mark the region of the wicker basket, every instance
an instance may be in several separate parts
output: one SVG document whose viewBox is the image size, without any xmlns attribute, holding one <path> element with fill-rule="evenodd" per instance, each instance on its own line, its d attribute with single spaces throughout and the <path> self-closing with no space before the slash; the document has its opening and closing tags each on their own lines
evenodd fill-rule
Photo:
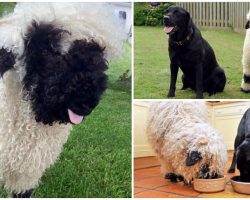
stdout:
<svg viewBox="0 0 250 200">
<path fill-rule="evenodd" d="M 193 184 L 194 190 L 198 191 L 199 192 L 209 193 L 222 191 L 225 190 L 226 180 L 226 176 L 221 177 L 223 178 L 213 179 L 194 179 Z"/>
</svg>

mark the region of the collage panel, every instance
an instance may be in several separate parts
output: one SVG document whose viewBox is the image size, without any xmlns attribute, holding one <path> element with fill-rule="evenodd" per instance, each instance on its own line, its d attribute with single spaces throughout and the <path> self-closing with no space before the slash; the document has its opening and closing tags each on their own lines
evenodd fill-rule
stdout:
<svg viewBox="0 0 250 200">
<path fill-rule="evenodd" d="M 165 99 L 169 98 L 186 99 L 201 98 L 210 99 L 249 99 L 249 94 L 250 72 L 249 65 L 250 61 L 249 54 L 249 16 L 250 2 L 152 2 L 135 2 L 134 7 L 134 95 L 135 99 Z"/>
<path fill-rule="evenodd" d="M 0 198 L 250 198 L 250 50 L 250 2 L 137 2 L 133 0 L 126 2 L 116 0 L 112 2 L 0 2 Z"/>
<path fill-rule="evenodd" d="M 134 116 L 134 180 L 134 198 L 245 198 L 249 197 L 249 157 L 250 148 L 249 141 L 249 123 L 250 101 L 200 101 L 194 100 L 162 101 L 158 100 L 150 101 L 142 101 L 134 100 L 133 104 Z"/>
<path fill-rule="evenodd" d="M 123 198 L 131 198 L 131 85 L 132 2 L 56 2 L 41 2 L 37 3 L 27 2 L 0 2 L 0 9 L 0 152 L 0 197 L 25 198 Z"/>
</svg>

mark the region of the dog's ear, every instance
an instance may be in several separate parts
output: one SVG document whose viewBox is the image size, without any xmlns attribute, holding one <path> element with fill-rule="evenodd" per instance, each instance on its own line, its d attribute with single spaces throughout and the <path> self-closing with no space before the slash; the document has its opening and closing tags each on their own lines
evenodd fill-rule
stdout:
<svg viewBox="0 0 250 200">
<path fill-rule="evenodd" d="M 197 151 L 192 151 L 188 153 L 187 156 L 186 162 L 186 166 L 191 166 L 197 163 L 198 161 L 202 159 L 201 153 Z"/>
<path fill-rule="evenodd" d="M 189 21 L 190 17 L 190 14 L 187 10 L 186 12 L 186 17 Z"/>
<path fill-rule="evenodd" d="M 190 18 L 190 13 L 188 12 L 186 12 L 186 17 L 187 23 L 186 21 L 187 26 L 187 29 L 190 31 L 191 30 L 193 26 L 193 22 L 191 16 Z"/>
<path fill-rule="evenodd" d="M 1 48 L 0 51 L 0 74 L 3 78 L 4 73 L 9 70 L 13 68 L 15 63 L 15 57 L 13 53 L 11 52 L 13 51 L 8 51 L 4 48 Z"/>
<path fill-rule="evenodd" d="M 246 29 L 250 28 L 250 21 L 248 20 L 245 26 L 245 30 Z"/>
</svg>

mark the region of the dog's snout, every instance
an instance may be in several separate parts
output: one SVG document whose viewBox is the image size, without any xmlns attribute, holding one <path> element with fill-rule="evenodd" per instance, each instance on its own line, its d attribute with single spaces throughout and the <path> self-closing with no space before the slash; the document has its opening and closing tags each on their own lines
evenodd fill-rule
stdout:
<svg viewBox="0 0 250 200">
<path fill-rule="evenodd" d="M 168 15 L 164 15 L 164 18 L 163 16 L 164 23 L 168 23 L 170 20 L 170 16 Z"/>
<path fill-rule="evenodd" d="M 164 15 L 164 20 L 169 20 L 170 18 L 170 16 L 168 15 Z"/>
</svg>

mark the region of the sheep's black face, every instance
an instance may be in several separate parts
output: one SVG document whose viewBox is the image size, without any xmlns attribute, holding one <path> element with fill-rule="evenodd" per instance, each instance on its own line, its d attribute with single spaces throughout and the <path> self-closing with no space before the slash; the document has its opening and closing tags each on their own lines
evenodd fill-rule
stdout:
<svg viewBox="0 0 250 200">
<path fill-rule="evenodd" d="M 53 122 L 67 123 L 70 122 L 76 124 L 80 123 L 97 105 L 101 96 L 106 88 L 107 77 L 104 72 L 107 68 L 107 62 L 104 58 L 103 53 L 103 49 L 96 42 L 92 41 L 78 40 L 74 41 L 66 54 L 60 54 L 60 42 L 64 34 L 71 34 L 66 31 L 55 27 L 53 24 L 43 23 L 38 24 L 33 22 L 24 39 L 25 48 L 24 55 L 24 59 L 26 66 L 26 74 L 23 80 L 24 89 L 28 92 L 25 96 L 32 102 L 32 106 L 37 122 L 42 122 L 45 124 L 53 124 Z"/>
</svg>

